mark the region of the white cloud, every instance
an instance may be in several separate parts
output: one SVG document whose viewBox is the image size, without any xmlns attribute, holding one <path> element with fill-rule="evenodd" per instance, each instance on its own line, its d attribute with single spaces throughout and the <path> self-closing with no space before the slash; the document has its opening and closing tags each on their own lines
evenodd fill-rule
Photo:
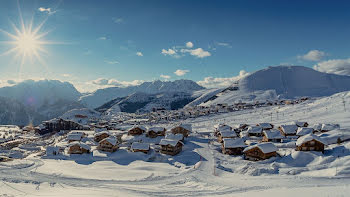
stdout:
<svg viewBox="0 0 350 197">
<path fill-rule="evenodd" d="M 190 53 L 190 55 L 200 58 L 202 58 L 206 57 L 211 56 L 211 53 L 208 51 L 206 51 L 201 48 L 196 48 L 198 49 L 182 49 L 181 52 L 184 53 Z"/>
<path fill-rule="evenodd" d="M 122 18 L 114 18 L 112 19 L 114 23 L 120 24 L 124 22 L 124 19 Z"/>
<path fill-rule="evenodd" d="M 55 13 L 56 13 L 56 11 L 52 11 L 51 8 L 48 8 L 40 7 L 39 6 L 38 11 L 42 12 L 46 12 L 47 14 L 51 15 Z"/>
<path fill-rule="evenodd" d="M 116 79 L 110 79 L 102 78 L 98 78 L 98 79 L 90 81 L 85 84 L 89 85 L 93 85 L 95 86 L 91 88 L 94 89 L 103 88 L 112 87 L 123 87 L 134 86 L 139 85 L 145 81 L 141 80 L 125 81 L 120 81 Z"/>
<path fill-rule="evenodd" d="M 105 60 L 105 63 L 110 64 L 119 64 L 119 62 L 114 60 L 109 61 L 111 60 Z"/>
<path fill-rule="evenodd" d="M 186 43 L 186 47 L 189 48 L 193 48 L 193 46 L 194 46 L 192 42 L 190 42 L 190 41 Z"/>
<path fill-rule="evenodd" d="M 314 66 L 314 69 L 321 72 L 331 73 L 335 74 L 344 75 L 350 75 L 350 58 L 346 59 L 336 59 L 324 61 L 320 62 Z"/>
<path fill-rule="evenodd" d="M 189 72 L 191 71 L 187 70 L 181 70 L 179 69 L 175 71 L 174 74 L 178 76 L 183 76 Z"/>
<path fill-rule="evenodd" d="M 143 53 L 141 52 L 137 52 L 136 55 L 139 56 L 143 56 Z"/>
<path fill-rule="evenodd" d="M 171 77 L 172 76 L 166 75 L 161 74 L 160 77 L 164 79 L 170 79 Z"/>
<path fill-rule="evenodd" d="M 73 75 L 66 73 L 62 74 L 63 77 L 71 77 Z"/>
<path fill-rule="evenodd" d="M 99 37 L 98 40 L 107 40 L 107 37 L 103 36 L 101 37 Z"/>
<path fill-rule="evenodd" d="M 227 87 L 231 85 L 235 82 L 248 75 L 250 74 L 243 70 L 241 70 L 238 76 L 236 76 L 225 78 L 221 78 L 207 77 L 205 78 L 201 81 L 197 81 L 198 84 L 205 87 L 210 88 L 214 88 Z"/>
<path fill-rule="evenodd" d="M 11 85 L 18 83 L 14 80 L 7 80 L 7 83 Z"/>
<path fill-rule="evenodd" d="M 215 43 L 219 46 L 230 48 L 232 48 L 232 46 L 228 43 L 221 42 L 217 42 Z"/>
<path fill-rule="evenodd" d="M 296 57 L 299 59 L 309 61 L 319 61 L 328 54 L 325 54 L 327 53 L 317 50 L 310 50 L 307 54 L 304 55 L 300 55 Z"/>
<path fill-rule="evenodd" d="M 167 49 L 169 50 L 164 49 L 163 48 L 161 53 L 165 55 L 170 55 L 171 56 L 176 55 L 176 51 L 172 49 Z"/>
</svg>

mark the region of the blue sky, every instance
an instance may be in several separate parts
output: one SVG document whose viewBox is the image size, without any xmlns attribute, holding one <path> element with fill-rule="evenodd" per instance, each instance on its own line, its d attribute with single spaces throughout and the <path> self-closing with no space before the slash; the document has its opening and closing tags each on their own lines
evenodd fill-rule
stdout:
<svg viewBox="0 0 350 197">
<path fill-rule="evenodd" d="M 39 53 L 43 61 L 26 59 L 21 67 L 21 60 L 13 54 L 0 56 L 0 79 L 4 85 L 10 79 L 15 80 L 48 78 L 72 82 L 80 91 L 91 91 L 97 88 L 112 86 L 124 86 L 157 79 L 172 80 L 184 78 L 195 80 L 208 87 L 223 85 L 234 80 L 237 75 L 257 70 L 271 65 L 290 64 L 314 67 L 325 72 L 335 72 L 344 67 L 350 67 L 349 54 L 350 36 L 350 1 L 297 1 L 224 1 L 189 0 L 169 1 L 77 1 L 30 0 L 18 2 L 26 24 L 33 18 L 35 27 L 47 18 L 40 32 L 50 31 L 41 39 L 56 43 L 43 46 L 47 53 Z M 10 21 L 20 26 L 20 19 L 17 1 L 3 0 L 0 7 L 0 29 L 14 34 Z M 11 48 L 3 42 L 0 46 L 0 54 Z M 10 38 L 0 31 L 0 41 L 6 41 Z M 342 71 L 338 74 L 350 74 Z"/>
</svg>

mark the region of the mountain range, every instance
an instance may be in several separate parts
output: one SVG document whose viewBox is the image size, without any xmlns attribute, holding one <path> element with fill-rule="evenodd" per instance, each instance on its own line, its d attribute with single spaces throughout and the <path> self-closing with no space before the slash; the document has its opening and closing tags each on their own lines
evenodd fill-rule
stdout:
<svg viewBox="0 0 350 197">
<path fill-rule="evenodd" d="M 81 94 L 71 83 L 54 80 L 42 80 L 38 81 L 28 80 L 24 81 L 12 86 L 4 87 L 0 88 L 0 124 L 13 124 L 24 125 L 30 123 L 37 124 L 44 120 L 58 117 L 68 111 L 73 110 L 70 114 L 82 111 L 72 109 L 95 109 L 100 112 L 116 112 L 120 111 L 125 112 L 141 112 L 150 111 L 154 108 L 175 109 L 182 108 L 183 106 L 204 105 L 214 105 L 220 103 L 231 103 L 243 101 L 247 102 L 256 101 L 263 101 L 283 98 L 287 99 L 306 96 L 311 97 L 317 97 L 328 96 L 340 92 L 350 90 L 350 76 L 331 74 L 320 72 L 310 68 L 301 66 L 278 66 L 274 67 L 270 67 L 249 74 L 230 86 L 225 88 L 206 89 L 195 82 L 190 80 L 162 81 L 145 82 L 140 85 L 125 87 L 113 87 L 97 90 L 91 93 Z"/>
</svg>

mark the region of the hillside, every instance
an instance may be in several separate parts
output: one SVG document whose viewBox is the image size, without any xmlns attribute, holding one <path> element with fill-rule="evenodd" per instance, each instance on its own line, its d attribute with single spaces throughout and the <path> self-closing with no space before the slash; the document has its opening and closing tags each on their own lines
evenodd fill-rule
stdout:
<svg viewBox="0 0 350 197">
<path fill-rule="evenodd" d="M 168 92 L 182 92 L 191 93 L 194 91 L 204 89 L 204 88 L 200 86 L 196 83 L 194 81 L 188 80 L 163 81 L 162 81 L 157 80 L 152 82 L 145 82 L 140 85 L 136 86 L 131 86 L 123 88 L 117 87 L 113 87 L 102 89 L 97 90 L 90 94 L 81 97 L 80 102 L 90 108 L 96 108 L 114 99 L 131 95 L 131 94 L 139 92 L 139 93 L 154 94 Z"/>
<path fill-rule="evenodd" d="M 301 66 L 278 66 L 274 67 L 270 67 L 255 72 L 241 79 L 238 84 L 239 90 L 227 90 L 219 93 L 203 102 L 202 105 L 207 105 L 221 103 L 232 103 L 241 101 L 246 102 L 272 100 L 282 98 L 289 99 L 299 97 L 318 97 L 329 96 L 336 93 L 350 90 L 350 76 L 331 74 L 320 72 L 310 68 Z"/>
</svg>

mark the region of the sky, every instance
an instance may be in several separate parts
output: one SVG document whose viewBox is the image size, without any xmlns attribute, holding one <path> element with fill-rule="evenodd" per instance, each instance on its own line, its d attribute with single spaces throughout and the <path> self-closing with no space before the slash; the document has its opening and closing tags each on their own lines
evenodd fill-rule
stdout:
<svg viewBox="0 0 350 197">
<path fill-rule="evenodd" d="M 71 82 L 79 91 L 88 92 L 104 87 L 137 85 L 144 81 L 161 80 L 191 79 L 206 87 L 218 87 L 228 85 L 246 74 L 269 66 L 282 65 L 300 65 L 310 67 L 323 72 L 350 75 L 350 24 L 350 1 L 296 0 L 292 1 L 282 0 L 219 0 L 184 0 L 170 1 L 152 0 L 148 1 L 138 0 L 122 1 L 112 0 L 96 1 L 86 0 L 62 1 L 46 0 L 28 0 L 24 1 L 2 0 L 0 8 L 0 86 L 10 85 L 26 79 L 55 79 Z M 41 37 L 33 41 L 36 45 L 32 46 L 20 36 L 15 38 L 6 33 L 16 36 L 15 25 L 22 33 L 21 18 L 23 18 L 24 28 L 29 35 L 41 35 Z M 34 29 L 40 25 L 38 32 L 29 31 L 29 25 L 32 20 Z M 17 47 L 17 50 L 8 51 Z"/>
</svg>

